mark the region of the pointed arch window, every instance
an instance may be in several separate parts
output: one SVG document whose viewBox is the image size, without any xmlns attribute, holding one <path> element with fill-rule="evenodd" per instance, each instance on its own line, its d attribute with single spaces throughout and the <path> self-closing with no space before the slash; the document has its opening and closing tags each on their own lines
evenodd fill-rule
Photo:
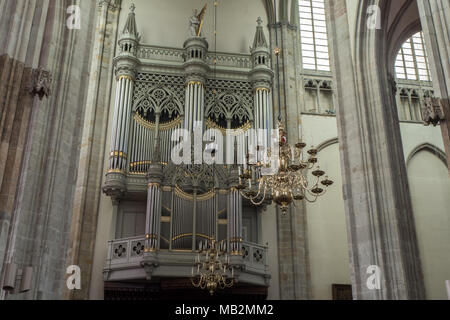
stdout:
<svg viewBox="0 0 450 320">
<path fill-rule="evenodd" d="M 299 18 L 300 34 L 302 50 L 302 56 L 303 68 L 306 69 L 324 71 L 330 71 L 330 66 L 328 40 L 324 0 L 299 0 Z"/>
<path fill-rule="evenodd" d="M 418 81 L 431 81 L 430 71 L 428 58 L 422 32 L 419 32 L 406 41 L 402 46 L 398 54 L 395 65 L 397 79 L 413 80 Z"/>
</svg>

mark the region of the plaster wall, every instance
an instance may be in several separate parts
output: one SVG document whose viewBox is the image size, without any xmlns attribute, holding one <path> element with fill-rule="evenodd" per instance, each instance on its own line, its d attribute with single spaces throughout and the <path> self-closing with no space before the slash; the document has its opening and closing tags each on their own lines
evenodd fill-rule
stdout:
<svg viewBox="0 0 450 320">
<path fill-rule="evenodd" d="M 155 45 L 160 46 L 182 48 L 184 42 L 189 36 L 189 19 L 193 14 L 193 9 L 201 10 L 206 3 L 208 5 L 205 17 L 202 35 L 207 39 L 211 51 L 214 50 L 214 11 L 213 0 L 192 0 L 188 1 L 172 0 L 159 1 L 155 0 L 123 0 L 120 21 L 121 30 L 127 18 L 131 3 L 135 3 L 136 9 L 136 18 L 138 29 L 142 37 L 141 44 Z M 263 25 L 267 25 L 268 19 L 262 0 L 228 0 L 219 2 L 217 9 L 217 50 L 221 52 L 241 53 L 248 54 L 253 42 L 255 32 L 256 20 L 259 16 L 264 20 Z M 266 38 L 269 30 L 265 28 Z M 230 23 L 229 17 L 232 17 L 232 23 Z"/>
</svg>

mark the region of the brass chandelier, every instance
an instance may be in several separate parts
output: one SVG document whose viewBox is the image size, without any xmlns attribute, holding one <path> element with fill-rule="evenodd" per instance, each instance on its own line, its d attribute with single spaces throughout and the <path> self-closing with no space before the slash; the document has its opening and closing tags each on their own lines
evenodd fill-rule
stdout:
<svg viewBox="0 0 450 320">
<path fill-rule="evenodd" d="M 230 263 L 230 258 L 227 252 L 226 243 L 223 241 L 217 244 L 216 240 L 210 240 L 209 242 L 201 243 L 200 244 L 199 250 L 194 267 L 192 268 L 191 281 L 194 287 L 206 290 L 212 295 L 219 289 L 231 288 L 234 284 L 234 270 Z M 195 267 L 197 271 L 193 271 Z"/>
<path fill-rule="evenodd" d="M 260 161 L 251 164 L 249 160 L 250 156 L 248 154 L 244 172 L 239 167 L 239 184 L 237 188 L 240 190 L 242 196 L 258 206 L 262 204 L 266 201 L 271 202 L 275 202 L 285 214 L 293 201 L 305 200 L 309 202 L 313 202 L 317 201 L 318 197 L 324 195 L 329 187 L 333 184 L 317 164 L 318 160 L 317 156 L 318 150 L 313 148 L 307 151 L 308 157 L 304 156 L 304 151 L 306 144 L 300 141 L 296 144 L 294 148 L 288 144 L 285 130 L 281 120 L 278 125 L 279 139 L 278 153 L 271 156 L 277 156 L 276 161 L 276 167 L 278 168 L 274 174 L 264 174 L 264 170 L 270 169 L 273 164 Z M 310 185 L 307 174 L 310 170 L 315 180 Z M 270 159 L 271 154 L 270 149 L 267 154 Z"/>
</svg>

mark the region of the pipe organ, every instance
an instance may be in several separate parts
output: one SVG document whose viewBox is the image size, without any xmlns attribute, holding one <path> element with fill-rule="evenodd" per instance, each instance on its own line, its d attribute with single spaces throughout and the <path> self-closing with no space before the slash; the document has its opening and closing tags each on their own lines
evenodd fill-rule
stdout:
<svg viewBox="0 0 450 320">
<path fill-rule="evenodd" d="M 196 37 L 189 38 L 184 44 L 183 54 L 171 53 L 171 66 L 154 67 L 158 57 L 147 64 L 148 52 L 142 55 L 135 20 L 131 13 L 119 41 L 119 55 L 114 59 L 117 81 L 111 140 L 109 166 L 104 190 L 118 202 L 123 199 L 130 201 L 129 180 L 135 185 L 146 185 L 145 264 L 147 274 L 158 266 L 157 254 L 159 250 L 184 251 L 195 251 L 206 239 L 228 240 L 230 254 L 240 255 L 242 251 L 242 197 L 236 188 L 238 175 L 237 169 L 226 164 L 243 164 L 250 146 L 262 145 L 268 146 L 271 130 L 274 126 L 271 98 L 271 90 L 273 73 L 270 67 L 270 53 L 260 23 L 250 57 L 238 56 L 239 64 L 227 69 L 228 58 L 222 58 L 221 79 L 212 76 L 212 66 L 220 61 L 208 54 L 208 44 L 204 38 Z M 175 166 L 171 161 L 171 152 L 178 143 L 171 139 L 176 130 L 185 129 L 192 134 L 196 122 L 200 122 L 204 139 L 224 147 L 216 151 L 216 159 L 223 160 L 222 164 L 211 165 L 203 164 Z M 261 137 L 257 137 L 251 129 L 268 129 Z M 163 70 L 171 70 L 170 74 L 165 74 Z M 174 65 L 175 57 L 181 57 Z M 227 80 L 227 75 L 235 78 Z M 133 193 L 142 192 L 142 188 Z M 207 129 L 215 129 L 215 133 Z"/>
<path fill-rule="evenodd" d="M 156 132 L 158 132 L 160 141 L 160 161 L 165 164 L 169 163 L 172 149 L 176 146 L 176 142 L 171 141 L 172 135 L 175 131 L 175 130 L 183 128 L 181 117 L 176 118 L 168 123 L 160 124 L 157 126 L 153 123 L 149 122 L 142 118 L 139 114 L 134 114 L 132 122 L 132 131 L 130 147 L 130 159 L 129 172 L 135 174 L 145 174 L 148 170 L 153 158 L 153 154 Z"/>
</svg>

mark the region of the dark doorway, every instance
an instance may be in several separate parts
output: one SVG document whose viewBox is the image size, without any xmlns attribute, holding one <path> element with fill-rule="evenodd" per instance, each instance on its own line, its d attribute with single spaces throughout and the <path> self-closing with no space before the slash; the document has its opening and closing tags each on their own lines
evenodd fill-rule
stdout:
<svg viewBox="0 0 450 320">
<path fill-rule="evenodd" d="M 151 282 L 142 281 L 136 282 L 105 282 L 104 291 L 104 296 L 105 300 L 125 301 L 129 300 L 134 301 L 146 300 L 144 301 L 173 300 L 194 301 L 205 300 L 212 301 L 237 300 L 242 299 L 256 301 L 264 301 L 267 299 L 268 287 L 253 286 L 245 284 L 237 284 L 232 288 L 218 291 L 212 296 L 204 290 L 199 289 L 192 286 L 190 279 L 173 279 L 160 279 L 159 281 Z"/>
</svg>

